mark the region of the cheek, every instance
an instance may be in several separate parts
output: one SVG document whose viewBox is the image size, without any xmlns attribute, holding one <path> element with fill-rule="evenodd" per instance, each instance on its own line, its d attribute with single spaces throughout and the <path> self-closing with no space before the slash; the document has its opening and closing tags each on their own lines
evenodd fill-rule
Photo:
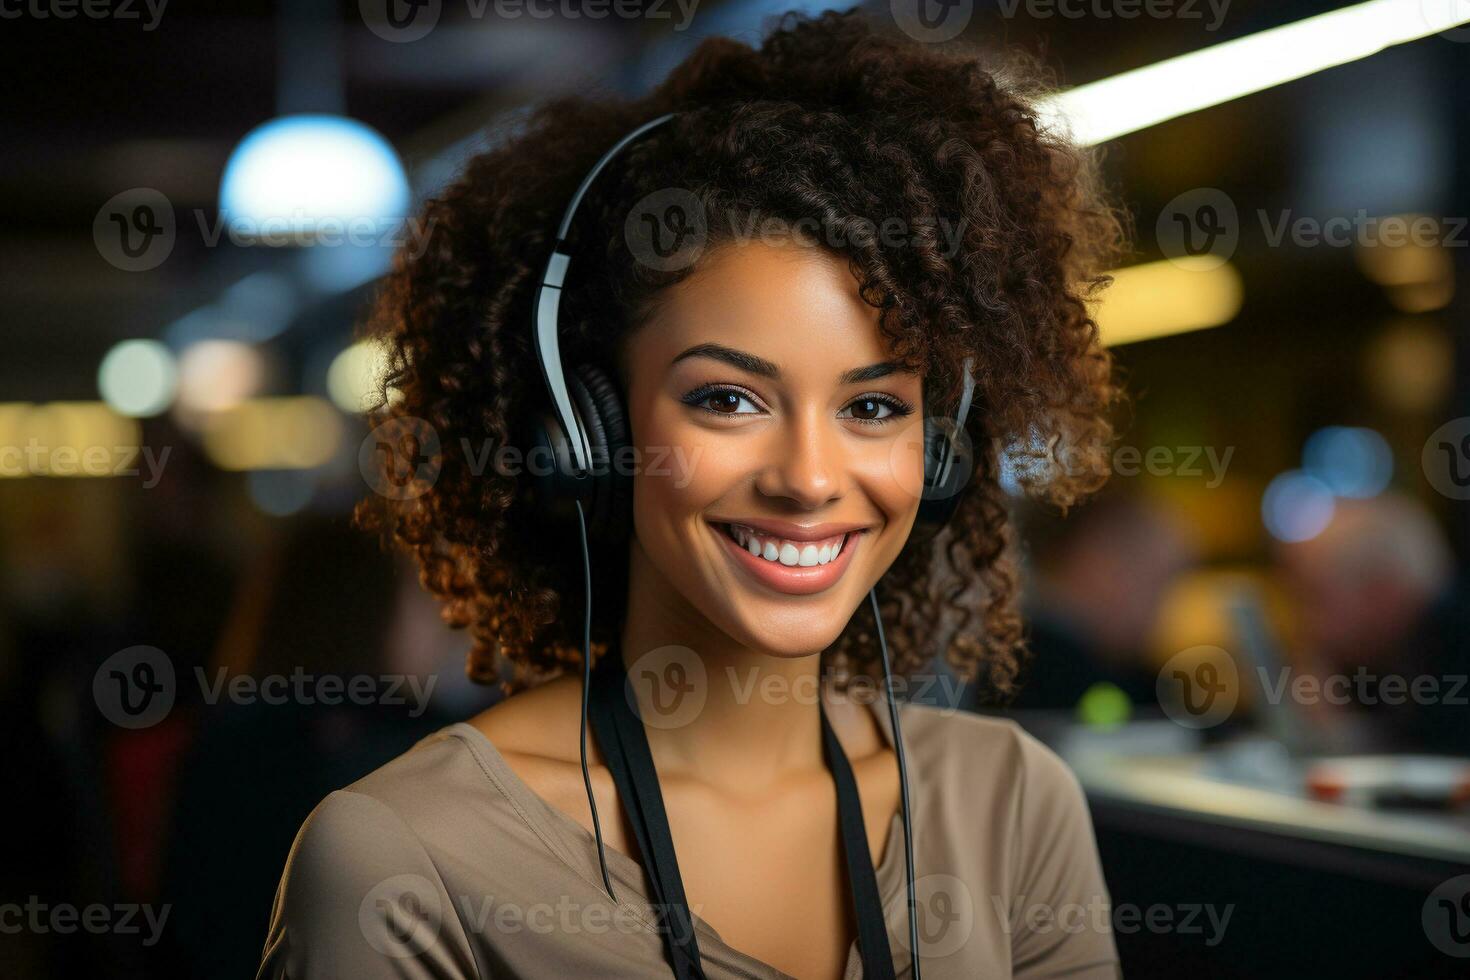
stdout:
<svg viewBox="0 0 1470 980">
<path fill-rule="evenodd" d="M 750 451 L 741 448 L 740 443 L 692 423 L 680 405 L 644 412 L 634 423 L 642 463 L 634 479 L 635 507 L 640 527 L 648 527 L 651 520 L 665 526 L 704 511 L 740 482 L 750 465 Z"/>
<path fill-rule="evenodd" d="M 924 466 L 922 421 L 916 419 L 906 424 L 894 437 L 873 440 L 872 446 L 859 453 L 859 465 L 855 468 L 866 494 L 877 506 L 890 524 L 906 529 L 917 514 L 923 488 Z"/>
</svg>

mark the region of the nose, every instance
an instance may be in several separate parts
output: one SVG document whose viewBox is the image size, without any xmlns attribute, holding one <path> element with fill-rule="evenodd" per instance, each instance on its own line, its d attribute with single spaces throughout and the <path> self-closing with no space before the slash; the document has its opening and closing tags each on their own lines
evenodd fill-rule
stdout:
<svg viewBox="0 0 1470 980">
<path fill-rule="evenodd" d="M 813 510 L 841 497 L 845 493 L 848 476 L 848 460 L 842 434 L 835 420 L 825 418 L 823 409 L 815 407 L 790 417 L 790 422 L 777 430 L 777 434 L 765 450 L 770 456 L 756 479 L 756 488 L 764 497 L 789 499 L 803 510 Z"/>
</svg>

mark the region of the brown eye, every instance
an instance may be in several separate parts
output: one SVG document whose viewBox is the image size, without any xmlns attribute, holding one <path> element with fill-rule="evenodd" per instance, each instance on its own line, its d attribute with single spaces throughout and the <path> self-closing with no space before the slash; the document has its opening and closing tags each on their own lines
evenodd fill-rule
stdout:
<svg viewBox="0 0 1470 980">
<path fill-rule="evenodd" d="M 843 409 L 839 417 L 870 425 L 883 425 L 910 414 L 911 410 L 905 404 L 887 396 L 859 396 Z"/>
<path fill-rule="evenodd" d="M 709 413 L 727 416 L 741 414 L 758 414 L 762 411 L 753 401 L 754 396 L 744 390 L 730 387 L 701 387 L 680 398 L 685 404 Z"/>
<path fill-rule="evenodd" d="M 742 397 L 733 391 L 723 391 L 709 395 L 706 400 L 706 406 L 711 410 L 723 414 L 734 414 L 738 412 Z"/>
</svg>

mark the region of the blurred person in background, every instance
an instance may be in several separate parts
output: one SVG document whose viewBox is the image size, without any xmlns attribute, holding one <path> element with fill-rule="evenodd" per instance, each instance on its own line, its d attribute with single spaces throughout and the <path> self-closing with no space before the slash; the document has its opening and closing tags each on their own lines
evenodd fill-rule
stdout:
<svg viewBox="0 0 1470 980">
<path fill-rule="evenodd" d="M 1025 609 L 1030 657 L 1011 709 L 1074 709 L 1087 691 L 1103 684 L 1118 688 L 1133 705 L 1156 705 L 1156 673 L 1148 655 L 1151 636 L 1168 589 L 1197 562 L 1197 547 L 1189 527 L 1163 503 L 1130 491 L 1111 489 L 1063 518 L 1034 512 L 1023 533 L 1029 556 Z"/>
<path fill-rule="evenodd" d="M 1302 667 L 1325 685 L 1305 704 L 1343 747 L 1382 748 L 1470 754 L 1470 729 L 1465 702 L 1470 696 L 1470 658 L 1467 654 L 1470 626 L 1463 579 L 1458 578 L 1445 534 L 1422 505 L 1403 495 L 1387 494 L 1370 499 L 1338 499 L 1332 519 L 1320 534 L 1305 541 L 1279 545 L 1277 555 L 1283 578 L 1296 604 Z"/>
</svg>

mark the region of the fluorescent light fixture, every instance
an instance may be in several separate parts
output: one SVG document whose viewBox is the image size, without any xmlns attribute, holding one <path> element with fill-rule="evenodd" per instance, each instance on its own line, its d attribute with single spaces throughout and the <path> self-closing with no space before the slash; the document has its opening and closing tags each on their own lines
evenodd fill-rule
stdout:
<svg viewBox="0 0 1470 980">
<path fill-rule="evenodd" d="M 1233 267 L 1213 256 L 1199 256 L 1147 263 L 1115 270 L 1110 273 L 1115 279 L 1101 294 L 1094 311 L 1103 344 L 1113 346 L 1222 325 L 1234 318 L 1242 303 L 1243 289 L 1241 278 Z"/>
<path fill-rule="evenodd" d="M 1069 133 L 1072 139 L 1084 145 L 1097 144 L 1205 108 L 1215 106 L 1335 66 L 1370 56 L 1388 47 L 1439 33 L 1470 21 L 1470 3 L 1465 0 L 1372 0 L 1222 43 L 1053 95 L 1039 105 L 1046 127 Z"/>
</svg>

